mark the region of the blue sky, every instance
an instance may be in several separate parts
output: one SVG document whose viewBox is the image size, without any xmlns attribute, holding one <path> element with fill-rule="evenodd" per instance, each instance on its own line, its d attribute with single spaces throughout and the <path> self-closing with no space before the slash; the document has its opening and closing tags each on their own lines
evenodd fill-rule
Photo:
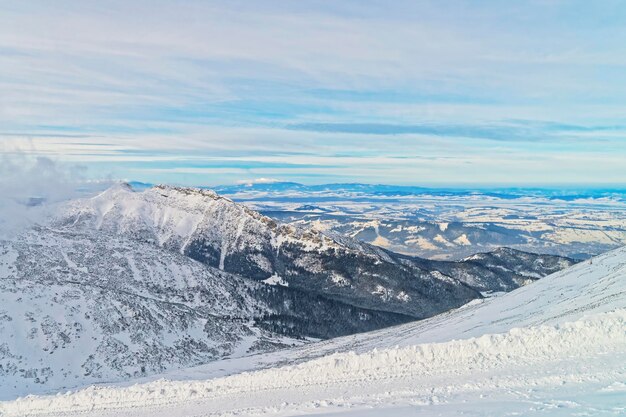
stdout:
<svg viewBox="0 0 626 417">
<path fill-rule="evenodd" d="M 255 181 L 288 180 L 306 183 L 357 182 L 455 186 L 476 185 L 626 185 L 626 4 L 618 1 L 367 1 L 106 1 L 0 1 L 0 153 L 46 155 L 63 162 L 85 166 L 89 176 L 202 185 Z"/>
</svg>

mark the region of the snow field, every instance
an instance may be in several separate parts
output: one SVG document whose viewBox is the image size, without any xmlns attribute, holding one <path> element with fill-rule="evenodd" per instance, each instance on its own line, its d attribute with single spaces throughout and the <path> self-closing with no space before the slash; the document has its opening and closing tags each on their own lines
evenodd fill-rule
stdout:
<svg viewBox="0 0 626 417">
<path fill-rule="evenodd" d="M 160 380 L 128 387 L 100 386 L 53 396 L 31 396 L 0 404 L 0 416 L 69 415 L 88 413 L 107 414 L 133 410 L 134 416 L 143 411 L 154 415 L 181 407 L 196 407 L 205 415 L 227 415 L 276 413 L 283 406 L 295 412 L 320 404 L 328 394 L 343 393 L 334 403 L 357 404 L 360 397 L 373 394 L 385 396 L 384 391 L 391 381 L 420 381 L 429 383 L 432 403 L 438 386 L 442 393 L 461 390 L 476 391 L 495 387 L 489 381 L 499 374 L 498 388 L 531 385 L 588 382 L 598 378 L 598 370 L 616 384 L 626 371 L 625 366 L 590 366 L 601 362 L 626 356 L 626 309 L 598 314 L 560 325 L 510 329 L 507 333 L 486 335 L 469 339 L 377 350 L 361 354 L 350 352 L 335 354 L 296 365 L 245 373 L 211 380 L 195 381 L 176 381 Z M 568 362 L 579 369 L 575 372 L 565 372 L 556 377 L 535 372 L 547 366 L 558 369 L 560 362 Z M 522 380 L 511 374 L 513 369 L 535 369 Z M 298 404 L 277 401 L 281 393 Z M 393 384 L 389 396 L 397 396 L 399 386 Z M 253 407 L 238 408 L 246 403 L 249 398 Z M 402 388 L 416 387 L 409 383 Z"/>
</svg>

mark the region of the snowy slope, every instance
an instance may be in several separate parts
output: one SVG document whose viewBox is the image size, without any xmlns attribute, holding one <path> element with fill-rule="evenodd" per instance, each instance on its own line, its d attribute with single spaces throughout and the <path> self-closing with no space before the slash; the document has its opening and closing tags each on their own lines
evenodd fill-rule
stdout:
<svg viewBox="0 0 626 417">
<path fill-rule="evenodd" d="M 486 334 L 507 332 L 514 328 L 545 325 L 557 325 L 570 321 L 574 321 L 586 315 L 606 312 L 626 308 L 626 246 L 594 258 L 592 263 L 586 261 L 498 297 L 473 301 L 462 307 L 428 319 L 352 336 L 348 336 L 320 342 L 276 354 L 260 355 L 229 362 L 222 362 L 219 367 L 209 366 L 197 369 L 209 377 L 227 375 L 230 367 L 238 372 L 274 366 L 278 363 L 291 364 L 339 352 L 349 352 L 364 353 L 372 350 L 416 345 L 426 343 L 439 343 L 457 339 L 476 337 Z"/>
<path fill-rule="evenodd" d="M 407 415 L 511 415 L 618 415 L 626 411 L 622 400 L 626 389 L 626 247 L 603 255 L 588 263 L 580 264 L 500 297 L 478 302 L 430 319 L 379 331 L 322 342 L 283 352 L 220 363 L 218 368 L 208 366 L 187 371 L 195 380 L 160 380 L 127 387 L 99 387 L 53 397 L 32 397 L 0 404 L 0 411 L 7 415 L 168 415 L 268 415 L 335 414 L 380 416 L 392 413 Z M 200 377 L 236 372 L 232 376 L 204 379 Z M 246 367 L 260 371 L 241 373 Z"/>
<path fill-rule="evenodd" d="M 285 288 L 271 286 L 211 268 L 178 253 L 165 250 L 155 245 L 100 231 L 75 232 L 72 228 L 55 229 L 38 227 L 8 241 L 0 241 L 0 399 L 38 392 L 46 392 L 98 382 L 126 380 L 178 368 L 202 364 L 215 360 L 298 345 L 306 341 L 303 335 L 322 338 L 381 328 L 402 321 L 402 317 L 360 309 Z M 289 337 L 284 329 L 298 328 L 296 335 Z"/>
<path fill-rule="evenodd" d="M 264 285 L 206 267 L 186 257 L 158 249 L 154 246 L 101 234 L 81 234 L 68 231 L 38 228 L 9 241 L 0 241 L 0 393 L 0 398 L 78 386 L 96 382 L 121 380 L 148 375 L 174 368 L 196 365 L 227 356 L 235 356 L 299 344 L 303 341 L 277 335 L 256 325 L 255 320 L 261 313 L 274 310 L 255 293 L 264 289 Z"/>
</svg>

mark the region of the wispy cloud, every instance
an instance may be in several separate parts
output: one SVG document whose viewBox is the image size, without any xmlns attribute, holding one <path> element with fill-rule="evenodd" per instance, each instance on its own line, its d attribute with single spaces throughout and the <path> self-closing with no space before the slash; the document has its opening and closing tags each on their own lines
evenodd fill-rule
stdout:
<svg viewBox="0 0 626 417">
<path fill-rule="evenodd" d="M 606 156 L 626 158 L 623 116 L 626 93 L 625 7 L 614 2 L 501 2 L 361 1 L 323 2 L 153 1 L 62 2 L 4 2 L 0 11 L 0 153 L 28 143 L 32 154 L 54 156 L 70 161 L 87 161 L 91 175 L 141 176 L 145 180 L 192 182 L 230 182 L 259 176 L 282 179 L 356 179 L 374 182 L 401 177 L 405 182 L 480 181 L 492 177 L 494 159 L 506 168 L 506 178 L 512 183 L 544 180 L 559 181 L 626 181 L 626 168 L 606 162 Z M 537 168 L 525 157 L 540 154 L 549 162 L 545 168 Z M 218 164 L 198 166 L 200 158 L 215 158 Z M 584 177 L 571 158 L 587 163 Z M 276 157 L 275 166 L 268 165 L 266 157 Z M 396 161 L 412 158 L 414 163 L 403 165 Z M 202 176 L 197 170 L 211 170 L 215 174 Z"/>
<path fill-rule="evenodd" d="M 533 121 L 512 121 L 489 125 L 473 124 L 459 125 L 454 123 L 444 124 L 396 124 L 374 123 L 304 123 L 288 125 L 287 129 L 318 132 L 363 134 L 372 135 L 404 135 L 413 134 L 452 137 L 464 137 L 503 141 L 519 141 L 562 140 L 565 133 L 595 133 L 616 132 L 626 136 L 626 126 L 611 125 L 607 126 L 585 126 L 557 123 Z M 576 139 L 572 136 L 568 136 L 569 140 Z"/>
</svg>

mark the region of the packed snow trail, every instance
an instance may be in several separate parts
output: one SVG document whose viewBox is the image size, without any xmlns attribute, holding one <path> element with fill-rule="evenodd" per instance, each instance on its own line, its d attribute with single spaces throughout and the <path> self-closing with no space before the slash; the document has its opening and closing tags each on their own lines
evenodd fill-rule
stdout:
<svg viewBox="0 0 626 417">
<path fill-rule="evenodd" d="M 372 351 L 364 354 L 340 353 L 297 365 L 203 381 L 159 381 L 128 387 L 95 387 L 68 394 L 48 397 L 29 397 L 0 405 L 2 416 L 68 416 L 72 415 L 131 416 L 163 416 L 284 415 L 309 413 L 321 409 L 335 412 L 361 408 L 414 407 L 449 403 L 462 398 L 473 398 L 477 406 L 482 395 L 513 397 L 518 403 L 535 390 L 556 390 L 579 386 L 596 386 L 595 390 L 617 388 L 626 381 L 626 308 L 614 312 L 597 314 L 578 321 L 557 326 L 544 326 L 513 329 L 506 333 L 454 341 Z"/>
</svg>

